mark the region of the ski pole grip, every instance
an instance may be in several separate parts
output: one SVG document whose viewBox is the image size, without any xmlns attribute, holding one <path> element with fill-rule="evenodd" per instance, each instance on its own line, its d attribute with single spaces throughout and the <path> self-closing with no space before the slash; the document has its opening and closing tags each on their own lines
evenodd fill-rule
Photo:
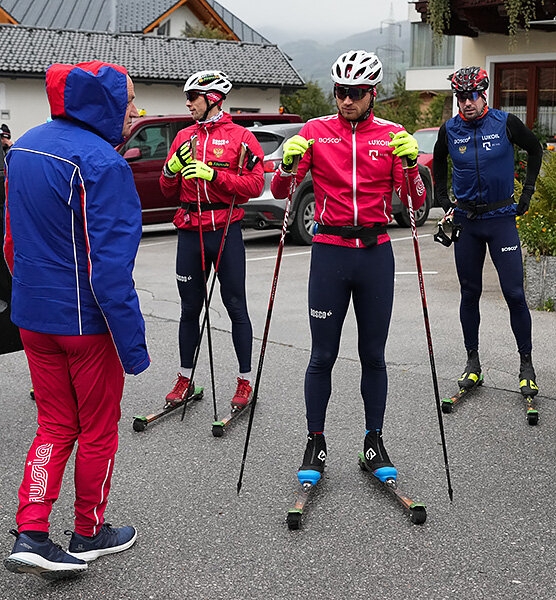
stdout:
<svg viewBox="0 0 556 600">
<path fill-rule="evenodd" d="M 190 140 L 191 151 L 191 155 L 193 160 L 196 160 L 197 140 L 197 135 L 193 135 Z"/>
<path fill-rule="evenodd" d="M 241 147 L 239 158 L 238 169 L 238 174 L 242 176 L 243 170 L 243 165 L 248 148 L 248 145 L 244 142 L 242 142 Z"/>
<path fill-rule="evenodd" d="M 299 155 L 295 155 L 293 158 L 291 173 L 295 176 L 297 172 L 299 163 L 301 156 Z"/>
</svg>

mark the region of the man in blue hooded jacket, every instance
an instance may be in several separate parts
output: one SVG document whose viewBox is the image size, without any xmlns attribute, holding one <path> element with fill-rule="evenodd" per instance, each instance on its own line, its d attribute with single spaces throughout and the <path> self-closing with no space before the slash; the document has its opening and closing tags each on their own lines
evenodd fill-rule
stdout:
<svg viewBox="0 0 556 600">
<path fill-rule="evenodd" d="M 128 164 L 113 148 L 130 132 L 132 118 L 137 116 L 133 84 L 124 67 L 96 61 L 74 65 L 52 64 L 46 71 L 46 88 L 52 119 L 21 136 L 11 149 L 6 162 L 6 228 L 3 251 L 13 277 L 12 300 L 12 321 L 19 327 L 29 365 L 37 407 L 38 429 L 26 460 L 16 519 L 18 530 L 11 530 L 17 538 L 11 555 L 3 563 L 13 573 L 31 573 L 47 579 L 59 579 L 87 569 L 87 561 L 131 547 L 138 535 L 133 527 L 112 528 L 104 519 L 118 441 L 118 425 L 125 373 L 137 375 L 149 366 L 144 322 L 131 275 L 142 231 L 140 203 Z M 64 469 L 76 443 L 74 528 L 67 553 L 49 538 L 49 516 L 60 490 Z"/>
</svg>

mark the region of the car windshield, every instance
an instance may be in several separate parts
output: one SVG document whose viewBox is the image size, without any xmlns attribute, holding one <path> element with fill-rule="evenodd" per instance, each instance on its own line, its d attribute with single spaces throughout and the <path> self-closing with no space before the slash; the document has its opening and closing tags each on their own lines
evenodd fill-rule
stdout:
<svg viewBox="0 0 556 600">
<path fill-rule="evenodd" d="M 415 131 L 413 135 L 417 141 L 419 148 L 420 153 L 432 154 L 433 152 L 435 143 L 437 139 L 438 133 L 438 129 L 433 129 L 431 130 L 419 130 Z"/>
</svg>

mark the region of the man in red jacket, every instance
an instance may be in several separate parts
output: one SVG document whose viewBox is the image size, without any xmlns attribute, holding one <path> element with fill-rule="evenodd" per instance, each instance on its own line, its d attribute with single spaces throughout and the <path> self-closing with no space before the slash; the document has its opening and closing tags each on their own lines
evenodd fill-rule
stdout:
<svg viewBox="0 0 556 600">
<path fill-rule="evenodd" d="M 162 193 L 167 197 L 177 197 L 182 203 L 175 216 L 174 224 L 178 229 L 176 276 L 181 303 L 179 335 L 180 368 L 173 388 L 166 397 L 167 404 L 175 404 L 185 399 L 187 393 L 193 394 L 195 387 L 191 379 L 195 351 L 200 339 L 199 320 L 206 292 L 206 278 L 212 264 L 217 270 L 222 299 L 232 323 L 232 339 L 238 362 L 237 386 L 231 401 L 232 407 L 241 409 L 247 405 L 252 393 L 251 379 L 252 327 L 247 308 L 245 284 L 245 251 L 241 230 L 241 220 L 245 212 L 240 205 L 261 194 L 264 186 L 263 153 L 259 143 L 250 131 L 233 122 L 230 115 L 222 111 L 222 104 L 232 87 L 230 80 L 221 71 L 201 71 L 190 76 L 184 87 L 187 100 L 186 104 L 196 124 L 179 131 L 173 142 L 160 179 Z M 203 274 L 203 262 L 207 270 Z"/>
<path fill-rule="evenodd" d="M 324 469 L 326 454 L 324 431 L 326 411 L 331 392 L 331 372 L 339 351 L 342 326 L 351 298 L 357 321 L 359 339 L 358 346 L 362 369 L 361 390 L 364 404 L 366 432 L 364 443 L 365 461 L 381 481 L 396 477 L 396 471 L 386 452 L 382 439 L 382 429 L 387 393 L 387 376 L 384 355 L 392 309 L 394 288 L 394 259 L 390 240 L 386 227 L 390 220 L 392 191 L 396 191 L 407 206 L 407 191 L 400 158 L 405 157 L 408 175 L 417 193 L 412 195 L 413 207 L 418 209 L 425 200 L 425 190 L 417 169 L 418 142 L 400 125 L 374 117 L 373 110 L 376 86 L 383 78 L 382 64 L 375 54 L 360 50 L 343 53 L 333 65 L 331 73 L 338 114 L 309 120 L 298 134 L 284 143 L 283 163 L 272 178 L 271 189 L 276 198 L 285 198 L 290 186 L 293 159 L 302 156 L 296 176 L 298 183 L 311 168 L 315 194 L 315 234 L 313 239 L 309 285 L 309 308 L 312 349 L 305 379 L 305 397 L 308 432 L 308 442 L 298 477 L 301 483 L 317 484 Z"/>
</svg>

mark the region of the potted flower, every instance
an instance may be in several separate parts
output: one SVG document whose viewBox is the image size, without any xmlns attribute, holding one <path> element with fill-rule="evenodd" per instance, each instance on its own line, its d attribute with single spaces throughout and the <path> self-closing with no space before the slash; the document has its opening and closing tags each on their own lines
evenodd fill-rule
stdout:
<svg viewBox="0 0 556 600">
<path fill-rule="evenodd" d="M 544 160 L 528 212 L 524 215 L 516 218 L 519 235 L 524 249 L 525 290 L 528 303 L 531 308 L 546 310 L 554 310 L 556 299 L 556 152 L 550 152 Z M 516 180 L 515 191 L 518 198 L 521 190 L 520 183 Z"/>
</svg>

